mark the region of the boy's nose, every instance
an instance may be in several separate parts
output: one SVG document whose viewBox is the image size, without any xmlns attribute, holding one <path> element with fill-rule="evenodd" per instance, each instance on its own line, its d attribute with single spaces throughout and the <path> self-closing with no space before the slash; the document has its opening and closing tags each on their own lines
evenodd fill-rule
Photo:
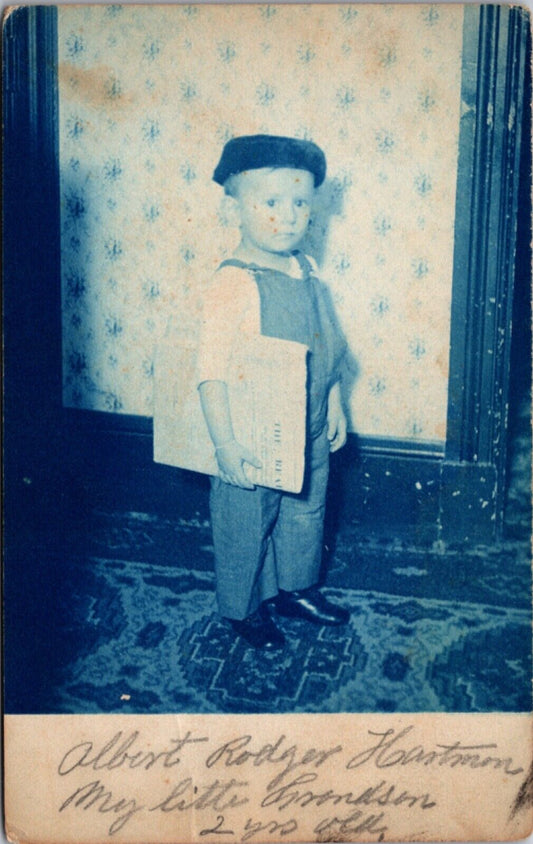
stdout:
<svg viewBox="0 0 533 844">
<path fill-rule="evenodd" d="M 296 219 L 296 208 L 292 202 L 284 204 L 283 211 L 283 218 L 284 222 L 289 223 L 294 223 Z"/>
</svg>

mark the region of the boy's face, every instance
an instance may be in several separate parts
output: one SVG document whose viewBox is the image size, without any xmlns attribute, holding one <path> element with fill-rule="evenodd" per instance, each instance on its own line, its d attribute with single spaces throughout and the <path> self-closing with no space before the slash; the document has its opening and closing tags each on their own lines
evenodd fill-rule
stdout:
<svg viewBox="0 0 533 844">
<path fill-rule="evenodd" d="M 307 170 L 284 168 L 262 168 L 248 171 L 239 175 L 235 197 L 240 217 L 242 240 L 244 246 L 254 248 L 266 253 L 287 253 L 296 248 L 305 234 L 308 227 L 314 195 L 314 176 Z"/>
</svg>

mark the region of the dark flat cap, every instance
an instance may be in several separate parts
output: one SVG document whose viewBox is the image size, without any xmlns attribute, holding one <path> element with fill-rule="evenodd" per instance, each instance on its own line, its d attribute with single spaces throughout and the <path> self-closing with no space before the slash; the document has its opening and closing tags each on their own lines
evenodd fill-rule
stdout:
<svg viewBox="0 0 533 844">
<path fill-rule="evenodd" d="M 289 137 L 269 135 L 252 135 L 233 138 L 225 145 L 219 162 L 213 174 L 213 180 L 222 186 L 230 176 L 249 170 L 267 167 L 285 167 L 306 170 L 313 174 L 315 187 L 321 185 L 325 178 L 326 170 L 326 160 L 322 149 L 312 142 Z"/>
</svg>

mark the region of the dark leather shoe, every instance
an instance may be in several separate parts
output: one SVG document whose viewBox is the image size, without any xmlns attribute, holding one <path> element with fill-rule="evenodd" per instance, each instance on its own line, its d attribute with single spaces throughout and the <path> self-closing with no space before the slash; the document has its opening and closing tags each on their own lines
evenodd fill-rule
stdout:
<svg viewBox="0 0 533 844">
<path fill-rule="evenodd" d="M 276 626 L 264 608 L 260 607 L 261 608 L 243 620 L 228 619 L 234 631 L 253 647 L 273 650 L 281 648 L 285 645 L 285 639 L 282 633 Z"/>
<path fill-rule="evenodd" d="M 331 603 L 315 588 L 310 588 L 305 590 L 288 592 L 281 590 L 275 600 L 276 611 L 282 616 L 300 618 L 315 624 L 332 626 L 345 624 L 349 621 L 350 613 L 346 610 Z"/>
</svg>

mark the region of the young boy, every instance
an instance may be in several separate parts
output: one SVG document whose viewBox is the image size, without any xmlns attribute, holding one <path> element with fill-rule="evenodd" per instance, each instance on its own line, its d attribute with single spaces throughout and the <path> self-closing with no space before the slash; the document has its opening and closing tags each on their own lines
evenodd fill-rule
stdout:
<svg viewBox="0 0 533 844">
<path fill-rule="evenodd" d="M 325 180 L 326 162 L 322 149 L 310 142 L 278 136 L 258 135 L 237 137 L 227 143 L 213 177 L 231 199 L 240 224 L 241 239 L 232 259 L 221 264 L 206 298 L 199 361 L 199 389 L 201 404 L 218 461 L 219 477 L 212 477 L 210 501 L 214 547 L 217 598 L 220 614 L 228 619 L 236 633 L 254 647 L 280 648 L 285 639 L 268 612 L 266 601 L 271 602 L 279 615 L 299 618 L 321 625 L 346 624 L 350 613 L 326 600 L 316 587 L 321 560 L 329 453 L 342 447 L 346 440 L 346 419 L 341 405 L 339 365 L 345 350 L 329 302 L 310 260 L 297 250 L 308 229 L 315 190 Z M 226 381 L 234 347 L 241 336 L 256 333 L 305 344 L 309 348 L 308 360 L 305 470 L 303 488 L 300 494 L 291 494 L 251 484 L 246 473 L 247 464 L 261 468 L 259 459 L 235 439 Z"/>
</svg>

